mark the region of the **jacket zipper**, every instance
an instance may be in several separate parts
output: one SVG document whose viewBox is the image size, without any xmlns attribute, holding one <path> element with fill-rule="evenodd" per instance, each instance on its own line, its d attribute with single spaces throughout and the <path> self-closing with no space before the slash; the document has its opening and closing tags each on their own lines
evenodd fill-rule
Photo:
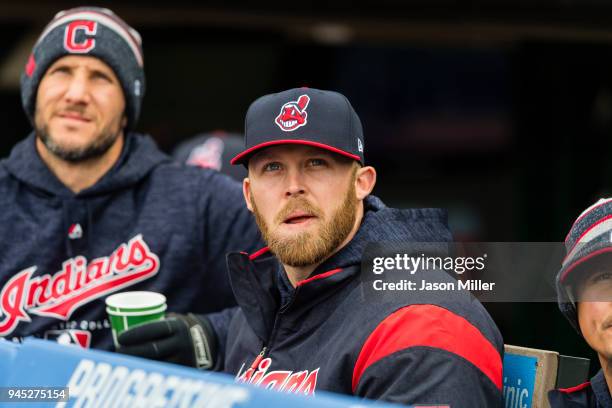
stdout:
<svg viewBox="0 0 612 408">
<path fill-rule="evenodd" d="M 263 358 L 267 349 L 268 348 L 264 346 L 261 351 L 256 357 L 250 367 L 251 369 L 255 370 Z"/>
<path fill-rule="evenodd" d="M 271 347 L 272 340 L 274 339 L 276 334 L 278 323 L 280 313 L 276 313 L 275 319 L 272 331 L 269 337 L 268 336 L 268 341 L 264 343 L 261 351 L 255 358 L 250 367 L 255 370 L 259 364 L 264 357 L 266 353 Z"/>
</svg>

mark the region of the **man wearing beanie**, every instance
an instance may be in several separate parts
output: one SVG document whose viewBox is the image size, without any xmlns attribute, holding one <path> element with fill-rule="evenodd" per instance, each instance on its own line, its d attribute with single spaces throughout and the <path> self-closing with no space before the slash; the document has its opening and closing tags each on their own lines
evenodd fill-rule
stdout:
<svg viewBox="0 0 612 408">
<path fill-rule="evenodd" d="M 254 215 L 268 247 L 251 254 L 237 252 L 227 255 L 231 281 L 240 309 L 233 315 L 226 338 L 223 370 L 235 376 L 237 381 L 282 391 L 306 395 L 327 391 L 414 405 L 465 407 L 496 407 L 502 405 L 502 338 L 492 320 L 480 303 L 464 292 L 412 292 L 408 294 L 365 295 L 371 282 L 364 281 L 361 268 L 362 256 L 368 243 L 447 242 L 451 240 L 444 211 L 437 209 L 398 210 L 386 207 L 381 200 L 370 194 L 376 182 L 376 169 L 365 165 L 365 143 L 360 120 L 347 99 L 339 93 L 314 89 L 293 89 L 257 99 L 247 111 L 244 148 L 231 162 L 248 168 L 248 176 L 243 183 L 244 200 Z M 153 323 L 123 332 L 119 340 L 129 342 L 163 323 Z M 428 279 L 447 282 L 453 278 L 440 271 L 428 271 Z"/>
<path fill-rule="evenodd" d="M 612 198 L 600 200 L 583 212 L 574 223 L 565 241 L 567 253 L 556 279 L 559 308 L 575 330 L 582 335 L 591 348 L 597 352 L 601 366 L 600 370 L 589 382 L 570 388 L 549 391 L 549 400 L 552 408 L 579 407 L 612 407 L 611 389 L 612 381 Z"/>
<path fill-rule="evenodd" d="M 231 250 L 254 250 L 261 247 L 259 233 L 252 217 L 241 201 L 240 184 L 215 171 L 181 166 L 159 151 L 151 138 L 134 132 L 145 90 L 144 64 L 140 35 L 108 9 L 84 7 L 59 12 L 42 32 L 24 69 L 21 82 L 22 103 L 34 129 L 30 135 L 14 147 L 9 157 L 0 163 L 0 260 L 0 337 L 17 340 L 32 336 L 106 349 L 113 349 L 113 341 L 103 302 L 107 296 L 118 291 L 139 290 L 160 292 L 166 296 L 168 311 L 203 313 L 217 311 L 235 304 L 227 276 L 224 254 Z M 172 319 L 171 332 L 189 333 L 188 340 L 183 339 L 182 348 L 189 348 L 191 341 L 211 330 L 209 321 L 192 315 Z M 196 354 L 192 351 L 174 362 L 206 366 L 209 356 Z"/>
</svg>

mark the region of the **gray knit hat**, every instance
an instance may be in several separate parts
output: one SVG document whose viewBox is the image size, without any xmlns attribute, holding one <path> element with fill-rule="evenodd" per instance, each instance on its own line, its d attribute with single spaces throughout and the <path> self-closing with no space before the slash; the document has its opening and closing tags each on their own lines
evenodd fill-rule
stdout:
<svg viewBox="0 0 612 408">
<path fill-rule="evenodd" d="M 21 78 L 21 88 L 22 104 L 31 122 L 34 123 L 35 100 L 39 84 L 49 66 L 58 59 L 66 55 L 85 55 L 99 58 L 111 67 L 121 83 L 126 103 L 127 129 L 133 128 L 138 118 L 145 89 L 145 80 L 143 66 L 143 56 L 140 35 L 110 10 L 96 7 L 80 7 L 59 12 L 45 28 L 34 46 Z"/>
<path fill-rule="evenodd" d="M 612 198 L 605 198 L 598 201 L 585 210 L 576 220 L 572 226 L 566 238 L 565 243 L 567 254 L 559 271 L 556 278 L 556 285 L 559 308 L 575 329 L 580 333 L 578 321 L 575 294 L 572 287 L 587 277 L 595 258 L 601 260 L 603 255 L 612 255 Z"/>
</svg>

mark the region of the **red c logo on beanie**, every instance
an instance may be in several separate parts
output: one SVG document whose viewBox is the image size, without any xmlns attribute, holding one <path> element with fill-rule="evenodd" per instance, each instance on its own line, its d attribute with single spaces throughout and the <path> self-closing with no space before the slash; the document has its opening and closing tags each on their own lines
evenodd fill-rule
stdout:
<svg viewBox="0 0 612 408">
<path fill-rule="evenodd" d="M 85 20 L 77 20 L 69 23 L 65 30 L 64 41 L 64 48 L 71 53 L 87 53 L 95 47 L 95 39 L 88 37 L 84 42 L 77 43 L 75 39 L 78 30 L 83 30 L 87 36 L 95 36 L 97 29 L 97 22 Z"/>
</svg>

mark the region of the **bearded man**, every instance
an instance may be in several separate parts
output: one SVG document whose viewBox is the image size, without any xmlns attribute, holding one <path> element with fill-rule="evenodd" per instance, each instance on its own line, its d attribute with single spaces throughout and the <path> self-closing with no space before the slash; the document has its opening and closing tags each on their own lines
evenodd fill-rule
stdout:
<svg viewBox="0 0 612 408">
<path fill-rule="evenodd" d="M 314 89 L 293 89 L 257 99 L 247 111 L 245 126 L 245 149 L 232 160 L 232 164 L 245 164 L 249 176 L 242 181 L 245 203 L 253 214 L 268 246 L 251 255 L 243 252 L 228 254 L 229 277 L 240 308 L 226 312 L 233 315 L 228 330 L 216 331 L 217 353 L 215 367 L 236 376 L 237 381 L 287 392 L 310 395 L 321 390 L 406 404 L 463 407 L 493 407 L 502 405 L 502 364 L 503 342 L 499 331 L 482 305 L 467 293 L 437 293 L 424 292 L 376 297 L 363 295 L 370 290 L 361 270 L 362 256 L 367 243 L 446 242 L 451 240 L 444 211 L 437 209 L 400 210 L 389 208 L 371 194 L 376 182 L 376 169 L 364 165 L 364 139 L 360 120 L 348 100 L 339 93 Z M 128 353 L 159 359 L 159 349 L 169 349 L 173 341 L 164 337 L 173 323 L 170 319 L 127 330 L 119 338 Z M 427 271 L 429 279 L 454 280 L 442 271 Z"/>
<path fill-rule="evenodd" d="M 376 169 L 364 165 L 364 139 L 360 120 L 347 98 L 338 93 L 314 89 L 293 89 L 259 98 L 250 107 L 246 115 L 245 150 L 233 159 L 232 164 L 246 164 L 249 176 L 242 182 L 246 205 L 254 214 L 268 248 L 252 255 L 233 253 L 228 256 L 230 277 L 240 310 L 234 317 L 228 330 L 224 370 L 235 375 L 238 381 L 295 393 L 310 394 L 322 390 L 406 404 L 449 405 L 453 407 L 501 406 L 502 339 L 495 325 L 480 303 L 466 296 L 422 294 L 391 296 L 383 300 L 365 296 L 367 282 L 360 276 L 362 255 L 368 242 L 394 243 L 445 241 L 452 239 L 446 224 L 446 213 L 437 209 L 398 210 L 389 208 L 371 194 L 376 182 Z"/>
<path fill-rule="evenodd" d="M 177 312 L 213 312 L 235 304 L 226 272 L 225 257 L 227 251 L 261 247 L 258 230 L 252 216 L 242 203 L 240 184 L 214 171 L 180 166 L 160 151 L 150 137 L 134 132 L 145 91 L 144 60 L 139 33 L 109 10 L 95 7 L 82 7 L 59 12 L 42 32 L 24 69 L 21 82 L 22 103 L 34 129 L 30 135 L 14 147 L 9 158 L 0 162 L 0 221 L 2 228 L 0 243 L 0 336 L 17 341 L 31 336 L 105 349 L 114 349 L 103 297 L 121 290 L 151 290 L 165 294 L 169 310 Z M 193 325 L 183 318 L 176 327 L 199 329 L 194 334 L 210 329 L 206 320 Z M 184 363 L 206 366 L 207 356 L 191 354 Z"/>
</svg>

